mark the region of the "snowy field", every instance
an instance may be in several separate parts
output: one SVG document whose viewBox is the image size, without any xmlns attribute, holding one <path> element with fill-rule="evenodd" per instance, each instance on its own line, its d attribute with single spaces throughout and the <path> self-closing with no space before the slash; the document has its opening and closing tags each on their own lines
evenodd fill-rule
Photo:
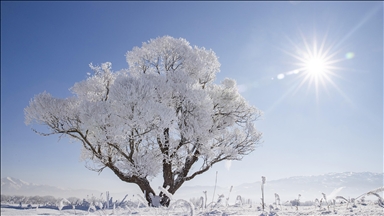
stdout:
<svg viewBox="0 0 384 216">
<path fill-rule="evenodd" d="M 382 174 L 363 173 L 351 174 L 342 173 L 308 177 L 296 177 L 268 182 L 267 192 L 260 194 L 260 182 L 228 188 L 220 187 L 214 188 L 212 197 L 212 187 L 197 186 L 182 188 L 176 196 L 171 194 L 161 187 L 157 188 L 169 197 L 171 201 L 169 207 L 147 207 L 148 204 L 141 193 L 132 191 L 121 195 L 107 191 L 103 193 L 96 192 L 89 195 L 75 195 L 76 190 L 70 190 L 54 196 L 38 193 L 45 189 L 53 191 L 54 187 L 31 184 L 15 178 L 2 178 L 1 215 L 173 215 L 177 216 L 192 215 L 202 215 L 206 216 L 213 215 L 250 215 L 261 216 L 272 215 L 365 215 L 369 216 L 384 215 L 384 186 L 371 190 L 378 185 L 382 185 Z M 152 205 L 159 206 L 160 197 L 151 195 Z M 290 189 L 294 191 L 305 192 L 294 196 L 286 189 Z M 326 191 L 323 187 L 318 186 L 323 184 L 329 187 L 336 187 L 335 189 Z M 305 183 L 308 187 L 298 187 L 295 182 Z M 274 195 L 269 191 L 284 191 L 284 193 Z M 262 197 L 264 197 L 264 211 L 262 207 Z M 361 181 L 361 179 L 371 179 L 371 181 Z M 342 187 L 337 182 L 342 182 Z M 316 192 L 317 191 L 324 191 L 324 193 Z M 20 195 L 24 193 L 29 195 Z"/>
<path fill-rule="evenodd" d="M 30 208 L 14 205 L 2 203 L 1 206 L 1 215 L 173 215 L 177 216 L 192 215 L 217 216 L 228 215 L 300 215 L 364 215 L 369 216 L 384 215 L 384 208 L 380 207 L 376 201 L 368 201 L 365 203 L 357 203 L 353 205 L 345 203 L 327 206 L 323 204 L 321 207 L 317 206 L 298 206 L 298 209 L 294 206 L 269 207 L 263 212 L 260 205 L 252 204 L 253 205 L 247 204 L 240 206 L 230 205 L 227 207 L 223 206 L 213 207 L 209 206 L 205 209 L 193 206 L 193 204 L 184 200 L 177 200 L 172 202 L 169 208 L 162 207 L 158 208 L 139 206 L 141 207 L 130 207 L 126 206 L 123 208 L 118 207 L 114 209 L 99 209 L 98 207 L 96 211 L 92 209 L 74 209 L 70 206 L 64 206 L 61 211 L 56 207 L 38 207 L 35 205 L 30 206 Z"/>
</svg>

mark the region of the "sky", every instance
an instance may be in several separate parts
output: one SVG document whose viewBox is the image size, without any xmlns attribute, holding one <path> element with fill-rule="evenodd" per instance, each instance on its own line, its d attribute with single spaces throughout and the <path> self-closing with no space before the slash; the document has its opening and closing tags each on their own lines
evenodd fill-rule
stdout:
<svg viewBox="0 0 384 216">
<path fill-rule="evenodd" d="M 319 175 L 334 172 L 383 172 L 383 2 L 291 2 L 287 1 L 261 2 L 119 2 L 86 1 L 78 2 L 21 2 L 1 1 L 1 177 L 11 176 L 29 182 L 63 187 L 119 191 L 136 186 L 121 182 L 110 170 L 105 170 L 100 174 L 87 170 L 80 158 L 80 144 L 58 136 L 43 137 L 36 134 L 24 122 L 24 109 L 35 95 L 45 91 L 51 93 L 55 97 L 64 98 L 72 96 L 69 89 L 75 83 L 86 79 L 90 62 L 97 65 L 110 61 L 115 71 L 128 67 L 125 58 L 126 52 L 148 40 L 167 35 L 177 38 L 184 38 L 193 45 L 213 50 L 219 58 L 221 69 L 216 78 L 216 84 L 228 77 L 236 80 L 239 90 L 249 103 L 263 111 L 263 118 L 255 122 L 257 129 L 263 133 L 262 145 L 239 161 L 217 163 L 207 172 L 184 184 L 184 186 L 205 185 L 214 185 L 217 172 L 217 184 L 225 187 L 259 181 L 263 175 L 268 180 L 307 175 Z M 155 178 L 152 182 L 154 189 L 163 183 Z"/>
</svg>

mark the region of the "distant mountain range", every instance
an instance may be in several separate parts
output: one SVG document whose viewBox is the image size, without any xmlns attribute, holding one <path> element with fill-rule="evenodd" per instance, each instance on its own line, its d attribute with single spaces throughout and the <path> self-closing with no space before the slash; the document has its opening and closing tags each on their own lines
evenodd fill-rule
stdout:
<svg viewBox="0 0 384 216">
<path fill-rule="evenodd" d="M 36 196 L 46 196 L 48 195 L 56 197 L 61 197 L 65 198 L 72 197 L 84 198 L 92 195 L 98 196 L 102 193 L 95 190 L 88 190 L 82 189 L 78 190 L 70 189 L 65 189 L 53 186 L 45 185 L 40 185 L 31 183 L 15 178 L 10 177 L 1 178 L 1 194 L 8 195 L 13 195 Z"/>
<path fill-rule="evenodd" d="M 268 181 L 268 177 L 264 187 L 266 202 L 273 202 L 275 193 L 279 194 L 282 202 L 295 199 L 301 194 L 300 200 L 304 201 L 322 197 L 323 192 L 330 198 L 340 195 L 346 197 L 356 197 L 369 191 L 383 186 L 383 173 L 359 172 L 361 173 L 351 172 L 346 172 L 342 173 L 332 173 L 314 176 L 300 176 Z M 50 195 L 57 197 L 75 197 L 84 198 L 92 195 L 99 196 L 102 192 L 95 190 L 79 190 L 65 189 L 53 186 L 32 184 L 16 178 L 7 177 L 1 179 L 1 194 L 10 195 L 19 195 L 32 196 L 37 195 L 41 196 Z M 217 187 L 215 193 L 215 201 L 221 193 L 226 197 L 230 194 L 230 203 L 235 201 L 237 195 L 241 195 L 243 199 L 248 198 L 254 200 L 259 200 L 261 196 L 261 182 L 255 182 L 242 184 L 238 186 L 234 186 L 231 192 L 231 194 L 229 188 Z M 186 186 L 180 188 L 173 197 L 176 199 L 182 199 L 199 198 L 204 195 L 202 191 L 207 191 L 208 202 L 212 201 L 214 189 L 214 186 Z M 125 195 L 122 193 L 113 195 L 117 198 L 121 198 Z M 133 194 L 140 193 L 140 191 L 132 192 Z"/>
<path fill-rule="evenodd" d="M 339 195 L 352 198 L 357 197 L 364 193 L 378 188 L 383 186 L 383 173 L 359 172 L 345 172 L 343 173 L 332 173 L 314 176 L 300 176 L 268 181 L 268 177 L 264 186 L 265 198 L 267 202 L 274 202 L 274 195 L 275 193 L 279 194 L 281 201 L 287 201 L 297 199 L 300 193 L 302 201 L 318 199 L 322 198 L 322 193 L 326 194 L 328 199 Z M 260 200 L 261 196 L 261 182 L 256 182 L 252 183 L 246 183 L 238 186 L 234 186 L 230 195 L 230 201 L 235 200 L 237 195 L 254 200 Z M 196 197 L 204 196 L 203 191 L 207 191 L 208 195 L 208 200 L 212 202 L 214 187 L 198 186 L 192 187 L 181 187 L 176 193 L 177 197 L 183 196 Z M 228 188 L 216 187 L 216 194 L 224 194 L 225 197 L 228 197 L 230 190 Z"/>
</svg>

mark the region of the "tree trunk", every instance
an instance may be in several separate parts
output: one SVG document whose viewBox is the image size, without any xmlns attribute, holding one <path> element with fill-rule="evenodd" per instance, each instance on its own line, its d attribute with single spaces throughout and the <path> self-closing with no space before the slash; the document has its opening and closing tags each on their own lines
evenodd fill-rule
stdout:
<svg viewBox="0 0 384 216">
<path fill-rule="evenodd" d="M 152 202 L 150 194 L 152 193 L 153 197 L 154 196 L 156 195 L 154 191 L 151 187 L 147 179 L 140 179 L 140 181 L 136 182 L 135 183 L 139 186 L 141 190 L 144 194 L 146 201 L 147 199 L 148 205 L 148 206 L 152 206 Z"/>
<path fill-rule="evenodd" d="M 151 187 L 148 180 L 145 178 L 134 176 L 127 177 L 122 173 L 111 163 L 107 163 L 106 166 L 107 166 L 123 181 L 129 183 L 134 183 L 138 185 L 143 193 L 148 203 L 148 206 L 151 206 L 152 202 L 150 195 L 151 193 L 154 195 L 156 195 L 154 191 Z"/>
<path fill-rule="evenodd" d="M 196 150 L 193 156 L 189 156 L 186 160 L 183 168 L 181 172 L 175 173 L 172 172 L 172 164 L 167 159 L 169 158 L 164 158 L 162 162 L 163 164 L 163 181 L 164 179 L 163 188 L 165 189 L 171 194 L 173 194 L 182 186 L 184 182 L 189 180 L 193 178 L 196 174 L 192 176 L 188 177 L 187 176 L 192 166 L 198 159 L 199 152 L 200 151 Z M 130 183 L 134 183 L 138 185 L 143 193 L 147 201 L 149 206 L 152 206 L 152 200 L 150 194 L 154 196 L 156 195 L 154 191 L 151 187 L 148 180 L 146 178 L 134 176 L 127 177 L 122 173 L 111 163 L 107 163 L 106 166 L 108 166 L 122 181 Z M 169 129 L 165 129 L 164 132 L 165 141 L 163 145 L 159 138 L 157 140 L 161 150 L 164 155 L 169 156 L 169 147 L 168 149 L 169 141 Z M 170 203 L 170 198 L 164 193 L 160 191 L 160 204 L 163 206 L 168 207 Z M 205 171 L 204 169 L 201 173 Z"/>
</svg>

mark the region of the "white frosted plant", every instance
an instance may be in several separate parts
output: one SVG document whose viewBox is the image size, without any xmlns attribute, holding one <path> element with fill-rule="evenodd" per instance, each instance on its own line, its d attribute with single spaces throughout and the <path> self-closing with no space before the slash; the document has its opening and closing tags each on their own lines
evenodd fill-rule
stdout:
<svg viewBox="0 0 384 216">
<path fill-rule="evenodd" d="M 315 210 L 317 206 L 318 208 L 319 206 L 319 210 L 321 207 L 321 203 L 317 197 L 314 202 Z"/>
<path fill-rule="evenodd" d="M 173 198 L 173 195 L 166 190 L 170 187 L 168 186 L 165 188 L 160 186 L 157 188 L 161 191 L 160 196 L 162 201 L 165 202 L 171 202 Z"/>
<path fill-rule="evenodd" d="M 298 194 L 298 197 L 296 207 L 297 212 L 298 211 L 298 207 L 300 204 L 300 200 L 301 194 Z"/>
<path fill-rule="evenodd" d="M 71 197 L 67 198 L 67 199 L 70 204 L 71 206 L 72 204 L 72 208 L 74 211 L 75 216 L 76 214 L 76 205 L 79 205 L 81 202 L 82 201 L 78 198 L 74 197 Z"/>
<path fill-rule="evenodd" d="M 384 200 L 379 194 L 379 193 L 384 191 L 384 186 L 382 187 L 380 187 L 374 190 L 370 191 L 365 194 L 369 195 L 373 195 L 377 197 L 378 198 L 378 202 L 377 202 L 379 206 L 384 208 Z"/>
<path fill-rule="evenodd" d="M 125 201 L 128 196 L 128 194 L 126 194 L 123 199 L 119 202 L 118 206 L 123 206 Z"/>
<path fill-rule="evenodd" d="M 103 210 L 104 205 L 102 204 L 104 203 L 103 200 L 103 194 L 102 192 L 99 198 L 96 197 L 92 194 L 91 196 L 87 196 L 87 201 L 89 204 L 88 208 L 88 212 L 93 212 L 97 211 L 97 207 L 99 207 L 101 211 L 102 210 Z"/>
<path fill-rule="evenodd" d="M 89 214 L 91 212 L 96 212 L 96 208 L 94 204 L 92 203 L 91 203 L 88 209 Z"/>
<path fill-rule="evenodd" d="M 191 216 L 195 215 L 194 208 L 195 210 L 195 206 L 192 203 L 182 199 L 178 199 L 180 200 L 177 200 L 170 205 L 168 209 L 168 215 L 170 210 L 171 211 L 175 209 L 177 207 L 181 207 L 188 210 L 183 212 L 183 216 L 186 213 Z"/>
<path fill-rule="evenodd" d="M 196 208 L 197 209 L 204 210 L 204 198 L 202 196 L 199 198 L 193 198 L 189 199 L 189 203 L 190 201 Z"/>
<path fill-rule="evenodd" d="M 110 206 L 110 200 L 111 202 L 110 195 L 109 191 L 106 191 L 106 208 L 109 209 L 110 208 L 109 204 Z"/>
<path fill-rule="evenodd" d="M 280 198 L 278 194 L 277 193 L 273 194 L 275 195 L 275 203 L 277 207 L 279 205 L 281 209 L 281 207 Z"/>
<path fill-rule="evenodd" d="M 246 202 L 247 203 L 249 208 L 252 208 L 252 203 L 253 203 L 251 199 L 247 199 Z"/>
<path fill-rule="evenodd" d="M 205 197 L 204 202 L 204 209 L 206 209 L 207 205 L 207 191 L 203 191 L 204 195 L 204 199 Z"/>
<path fill-rule="evenodd" d="M 330 204 L 329 204 L 325 193 L 322 193 L 323 197 L 323 198 L 327 206 L 328 211 L 329 210 Z"/>
<path fill-rule="evenodd" d="M 224 196 L 225 195 L 221 194 L 217 196 L 219 197 L 218 198 L 216 202 L 211 205 L 212 208 L 217 208 L 223 206 L 224 200 Z"/>
<path fill-rule="evenodd" d="M 231 192 L 233 188 L 233 186 L 231 186 L 229 192 L 228 197 L 226 199 L 226 205 L 228 208 L 229 204 L 229 200 Z"/>
<path fill-rule="evenodd" d="M 225 160 L 240 160 L 254 150 L 260 142 L 262 134 L 256 130 L 254 123 L 261 115 L 261 111 L 251 105 L 240 95 L 235 80 L 226 78 L 219 84 L 214 83 L 216 75 L 220 70 L 220 64 L 214 51 L 190 45 L 188 41 L 165 36 L 151 40 L 126 53 L 128 68 L 117 72 L 113 72 L 111 63 L 107 62 L 98 66 L 90 64 L 90 68 L 94 71 L 87 79 L 74 84 L 71 90 L 74 96 L 67 98 L 56 98 L 46 92 L 36 95 L 24 110 L 26 124 L 38 124 L 47 126 L 48 131 L 35 131 L 42 135 L 64 135 L 82 144 L 82 159 L 87 162 L 87 168 L 94 171 L 101 172 L 106 168 L 111 170 L 124 182 L 137 184 L 145 196 L 146 201 L 151 204 L 150 194 L 156 195 L 150 184 L 151 180 L 160 174 L 163 176 L 163 187 L 170 186 L 167 191 L 173 195 L 184 183 L 207 171 L 215 164 Z M 165 200 L 162 205 L 169 206 L 169 201 Z"/>
<path fill-rule="evenodd" d="M 103 202 L 98 202 L 97 205 L 100 209 L 103 209 L 103 205 L 104 207 Z"/>
<path fill-rule="evenodd" d="M 242 198 L 239 194 L 236 198 L 235 205 L 237 207 L 241 207 L 243 204 Z"/>
<path fill-rule="evenodd" d="M 152 202 L 151 203 L 152 206 L 155 207 L 160 207 L 160 205 L 161 197 L 159 196 L 154 195 L 151 193 L 150 192 L 150 197 Z"/>
<path fill-rule="evenodd" d="M 214 190 L 212 200 L 212 204 L 214 201 L 215 194 L 217 183 L 218 171 L 216 171 L 216 175 L 215 182 Z"/>
<path fill-rule="evenodd" d="M 114 202 L 113 205 L 113 215 L 118 215 L 118 212 L 116 208 L 116 204 Z"/>
<path fill-rule="evenodd" d="M 203 197 L 201 195 L 200 199 L 200 203 L 199 208 L 201 209 L 205 209 L 205 202 Z"/>
<path fill-rule="evenodd" d="M 350 202 L 352 203 L 352 207 L 356 208 L 356 204 L 355 203 L 356 199 L 354 198 L 350 198 Z"/>
<path fill-rule="evenodd" d="M 336 200 L 334 199 L 332 199 L 333 209 L 334 212 L 336 212 L 336 208 L 335 210 L 336 206 Z"/>
<path fill-rule="evenodd" d="M 261 200 L 262 202 L 262 206 L 263 212 L 265 208 L 264 197 L 264 185 L 266 181 L 266 179 L 263 175 L 261 178 L 262 178 L 261 186 L 262 196 Z"/>
<path fill-rule="evenodd" d="M 274 205 L 269 205 L 269 211 L 272 212 L 274 210 L 276 209 L 272 206 Z"/>
<path fill-rule="evenodd" d="M 345 197 L 341 196 L 336 196 L 335 199 L 338 200 L 338 199 L 341 200 L 345 201 L 347 204 L 347 209 L 350 202 L 351 202 L 350 199 L 346 199 Z"/>
<path fill-rule="evenodd" d="M 146 206 L 148 205 L 146 203 L 148 202 L 139 194 L 137 194 L 138 200 L 138 204 L 137 208 L 141 207 L 140 206 L 140 204 L 142 204 Z"/>
<path fill-rule="evenodd" d="M 71 202 L 64 198 L 62 200 L 61 198 L 57 205 L 59 211 L 63 210 L 61 209 L 66 205 L 64 204 L 69 204 L 70 206 Z"/>
</svg>

